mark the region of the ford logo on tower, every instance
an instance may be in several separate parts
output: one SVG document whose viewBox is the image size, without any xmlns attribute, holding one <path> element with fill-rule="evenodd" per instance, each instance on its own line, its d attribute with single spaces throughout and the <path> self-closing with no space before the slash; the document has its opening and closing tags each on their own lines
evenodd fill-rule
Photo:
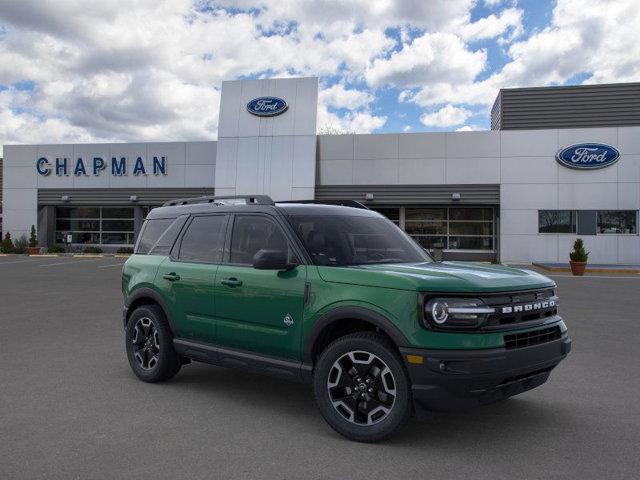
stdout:
<svg viewBox="0 0 640 480">
<path fill-rule="evenodd" d="M 247 109 L 249 113 L 258 116 L 276 116 L 282 114 L 287 110 L 288 106 L 285 100 L 277 97 L 260 97 L 252 100 L 247 104 Z"/>
<path fill-rule="evenodd" d="M 570 146 L 562 149 L 557 153 L 556 158 L 559 163 L 570 168 L 590 170 L 603 168 L 611 165 L 617 162 L 620 156 L 619 151 L 615 148 L 608 145 L 596 143 L 585 143 Z"/>
</svg>

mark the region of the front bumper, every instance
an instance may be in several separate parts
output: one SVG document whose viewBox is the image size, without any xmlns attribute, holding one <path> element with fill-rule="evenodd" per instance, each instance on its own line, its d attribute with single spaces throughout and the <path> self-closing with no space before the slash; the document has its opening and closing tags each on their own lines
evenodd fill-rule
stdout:
<svg viewBox="0 0 640 480">
<path fill-rule="evenodd" d="M 409 348 L 400 349 L 412 383 L 414 401 L 426 408 L 436 410 L 456 410 L 495 402 L 537 387 L 546 381 L 552 369 L 562 361 L 571 350 L 571 340 L 566 332 L 559 339 L 541 344 L 527 347 L 510 349 L 470 350 L 428 350 Z M 422 358 L 422 364 L 410 363 L 407 357 L 411 355 L 414 363 L 418 357 Z"/>
</svg>

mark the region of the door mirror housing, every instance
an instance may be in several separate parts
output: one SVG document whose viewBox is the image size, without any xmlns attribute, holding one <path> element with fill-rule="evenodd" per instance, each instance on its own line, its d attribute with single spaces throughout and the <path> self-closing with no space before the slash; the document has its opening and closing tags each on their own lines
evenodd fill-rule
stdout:
<svg viewBox="0 0 640 480">
<path fill-rule="evenodd" d="M 266 270 L 290 270 L 296 267 L 297 264 L 287 262 L 287 255 L 284 251 L 278 250 L 261 249 L 253 256 L 253 266 L 255 269 Z"/>
</svg>

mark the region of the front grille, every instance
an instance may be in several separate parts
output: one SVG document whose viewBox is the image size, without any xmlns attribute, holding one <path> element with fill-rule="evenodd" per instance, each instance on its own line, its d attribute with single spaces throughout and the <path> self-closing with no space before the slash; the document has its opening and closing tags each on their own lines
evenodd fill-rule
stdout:
<svg viewBox="0 0 640 480">
<path fill-rule="evenodd" d="M 547 289 L 545 290 L 533 291 L 521 293 L 516 292 L 507 294 L 502 294 L 484 297 L 483 300 L 491 307 L 495 308 L 495 313 L 491 314 L 483 326 L 486 329 L 490 329 L 503 328 L 510 325 L 539 320 L 543 320 L 552 316 L 557 315 L 557 311 L 558 300 L 554 293 L 553 289 Z M 508 311 L 504 311 L 504 307 L 508 307 Z"/>
<path fill-rule="evenodd" d="M 504 336 L 505 349 L 512 349 L 526 347 L 545 343 L 561 338 L 561 332 L 559 326 L 554 326 L 554 327 L 538 330 L 508 335 Z"/>
</svg>

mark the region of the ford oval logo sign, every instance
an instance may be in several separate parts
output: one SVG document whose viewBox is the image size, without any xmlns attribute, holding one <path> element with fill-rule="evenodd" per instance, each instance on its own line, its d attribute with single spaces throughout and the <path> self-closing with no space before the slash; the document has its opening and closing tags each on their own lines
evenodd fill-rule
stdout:
<svg viewBox="0 0 640 480">
<path fill-rule="evenodd" d="M 608 145 L 596 143 L 585 143 L 570 146 L 562 149 L 557 153 L 556 158 L 559 163 L 570 168 L 590 170 L 603 168 L 611 165 L 617 162 L 620 156 L 619 151 L 615 148 Z"/>
<path fill-rule="evenodd" d="M 250 101 L 247 105 L 248 112 L 257 116 L 276 116 L 285 112 L 288 107 L 287 103 L 283 99 L 276 97 L 260 97 Z"/>
</svg>

